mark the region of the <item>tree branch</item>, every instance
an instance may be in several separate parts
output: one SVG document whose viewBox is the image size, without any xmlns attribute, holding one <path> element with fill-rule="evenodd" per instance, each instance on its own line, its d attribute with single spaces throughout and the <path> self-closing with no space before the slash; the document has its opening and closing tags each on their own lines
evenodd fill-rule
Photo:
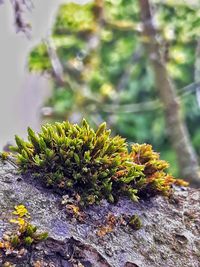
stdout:
<svg viewBox="0 0 200 267">
<path fill-rule="evenodd" d="M 184 121 L 181 113 L 178 95 L 176 93 L 172 80 L 171 80 L 167 71 L 166 64 L 161 53 L 161 48 L 159 42 L 157 38 L 157 31 L 154 25 L 153 21 L 153 17 L 151 13 L 151 8 L 149 0 L 139 0 L 141 17 L 143 24 L 143 33 L 145 37 L 144 39 L 147 40 L 144 44 L 154 72 L 155 80 L 155 85 L 157 89 L 162 103 L 164 108 L 165 114 L 165 118 L 167 129 L 168 134 L 172 145 L 176 153 L 180 168 L 182 177 L 187 178 L 193 185 L 200 186 L 200 178 L 199 167 L 198 163 L 197 156 L 192 146 L 188 131 Z"/>
<path fill-rule="evenodd" d="M 194 79 L 196 83 L 200 83 L 200 37 L 198 41 L 197 42 L 196 51 L 196 55 L 195 59 L 196 57 L 195 66 L 195 75 Z M 200 84 L 197 88 L 196 86 L 196 97 L 199 108 L 200 106 Z"/>
<path fill-rule="evenodd" d="M 122 91 L 127 85 L 130 79 L 130 76 L 132 72 L 132 69 L 133 65 L 137 63 L 141 59 L 142 55 L 142 49 L 140 48 L 138 49 L 135 50 L 137 51 L 134 51 L 123 72 L 119 79 L 118 83 L 116 87 L 116 91 Z"/>
<path fill-rule="evenodd" d="M 25 11 L 30 10 L 28 11 L 32 10 L 33 6 L 32 1 L 30 0 L 10 0 L 11 3 L 13 8 L 15 22 L 16 32 L 23 32 L 29 39 L 30 37 L 31 25 L 26 20 L 24 15 Z"/>
<path fill-rule="evenodd" d="M 46 45 L 48 53 L 49 59 L 50 59 L 53 71 L 53 76 L 54 76 L 56 80 L 59 85 L 63 85 L 64 83 L 64 77 L 63 68 L 61 63 L 58 57 L 56 52 L 56 48 L 53 46 L 53 42 L 49 39 L 51 38 L 48 38 L 44 39 L 44 44 Z"/>
</svg>

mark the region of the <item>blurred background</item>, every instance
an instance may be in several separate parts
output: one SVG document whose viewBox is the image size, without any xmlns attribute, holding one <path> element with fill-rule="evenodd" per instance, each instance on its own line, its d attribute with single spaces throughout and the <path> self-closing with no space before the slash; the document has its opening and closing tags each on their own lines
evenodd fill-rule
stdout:
<svg viewBox="0 0 200 267">
<path fill-rule="evenodd" d="M 26 129 L 28 125 L 39 131 L 41 123 L 68 120 L 78 124 L 84 116 L 94 128 L 104 120 L 112 130 L 113 134 L 118 134 L 126 138 L 128 142 L 149 143 L 160 153 L 162 158 L 170 162 L 170 170 L 174 175 L 193 179 L 194 183 L 199 179 L 200 133 L 200 0 L 109 0 L 79 1 L 64 1 L 35 0 L 33 10 L 28 14 L 32 27 L 31 34 L 33 38 L 28 38 L 23 34 L 15 34 L 13 26 L 13 10 L 9 2 L 0 6 L 0 39 L 1 43 L 0 56 L 0 77 L 1 81 L 0 100 L 0 147 L 12 141 L 15 134 L 26 137 Z"/>
</svg>

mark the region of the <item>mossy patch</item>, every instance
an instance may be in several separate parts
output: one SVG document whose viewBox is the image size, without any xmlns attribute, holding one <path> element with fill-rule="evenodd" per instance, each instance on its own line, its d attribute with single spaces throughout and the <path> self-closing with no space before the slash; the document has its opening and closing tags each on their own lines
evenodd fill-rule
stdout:
<svg viewBox="0 0 200 267">
<path fill-rule="evenodd" d="M 164 171 L 169 166 L 166 161 L 160 160 L 159 154 L 153 151 L 151 145 L 145 144 L 133 144 L 130 153 L 125 139 L 119 136 L 111 137 L 111 131 L 107 129 L 105 123 L 101 124 L 96 131 L 91 128 L 84 119 L 81 125 L 72 124 L 67 121 L 60 123 L 42 125 L 41 132 L 37 134 L 30 128 L 28 128 L 28 142 L 17 136 L 15 137 L 17 146 L 12 149 L 16 152 L 17 163 L 22 173 L 30 172 L 46 185 L 57 189 L 72 196 L 80 196 L 80 204 L 87 205 L 96 203 L 97 205 L 103 198 L 111 202 L 116 202 L 122 196 L 126 196 L 135 201 L 141 196 L 152 196 L 158 194 L 169 194 L 171 190 L 171 186 L 175 183 L 175 179 Z"/>
<path fill-rule="evenodd" d="M 28 211 L 24 205 L 17 205 L 19 206 L 15 206 L 15 210 L 13 212 L 14 218 L 10 218 L 10 223 L 16 225 L 15 229 L 14 229 L 10 232 L 5 232 L 1 241 L 0 239 L 0 257 L 5 256 L 5 257 L 9 255 L 22 256 L 25 252 L 25 248 L 30 248 L 30 247 L 33 243 L 37 243 L 42 241 L 46 239 L 48 237 L 48 233 L 46 232 L 42 232 L 38 233 L 38 228 L 30 223 L 30 215 Z"/>
</svg>

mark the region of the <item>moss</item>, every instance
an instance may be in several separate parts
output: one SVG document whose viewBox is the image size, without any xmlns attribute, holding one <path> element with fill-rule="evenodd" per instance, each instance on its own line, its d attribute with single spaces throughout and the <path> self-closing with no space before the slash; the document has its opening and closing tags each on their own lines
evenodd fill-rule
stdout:
<svg viewBox="0 0 200 267">
<path fill-rule="evenodd" d="M 13 223 L 16 227 L 10 232 L 3 234 L 3 238 L 0 242 L 0 257 L 2 254 L 6 255 L 14 253 L 20 254 L 21 249 L 25 247 L 30 247 L 33 243 L 37 243 L 42 241 L 46 239 L 48 237 L 48 233 L 46 232 L 38 232 L 38 231 L 37 227 L 31 224 L 30 221 L 30 216 L 28 211 L 25 206 L 21 205 L 17 206 L 15 206 L 15 211 L 14 209 L 13 214 L 14 218 L 10 219 L 10 223 Z"/>
<path fill-rule="evenodd" d="M 132 215 L 130 218 L 129 222 L 128 220 L 128 224 L 132 229 L 136 230 L 139 230 L 142 226 L 142 222 L 138 215 Z"/>
<path fill-rule="evenodd" d="M 4 161 L 8 159 L 9 155 L 9 153 L 7 152 L 0 152 L 0 158 Z"/>
<path fill-rule="evenodd" d="M 17 136 L 15 137 L 17 146 L 12 149 L 16 152 L 17 163 L 22 173 L 30 172 L 46 185 L 57 189 L 61 192 L 80 197 L 80 204 L 87 205 L 96 203 L 97 204 L 103 199 L 113 202 L 117 202 L 120 196 L 127 196 L 135 202 L 140 196 L 151 196 L 157 194 L 169 194 L 172 186 L 175 182 L 174 178 L 166 173 L 165 170 L 169 164 L 159 158 L 159 154 L 153 151 L 151 145 L 145 144 L 133 144 L 129 154 L 125 139 L 119 136 L 111 137 L 111 131 L 107 129 L 105 123 L 101 124 L 95 132 L 84 119 L 81 125 L 71 124 L 67 121 L 62 123 L 48 124 L 42 126 L 41 132 L 37 134 L 30 128 L 28 128 L 28 142 Z"/>
</svg>

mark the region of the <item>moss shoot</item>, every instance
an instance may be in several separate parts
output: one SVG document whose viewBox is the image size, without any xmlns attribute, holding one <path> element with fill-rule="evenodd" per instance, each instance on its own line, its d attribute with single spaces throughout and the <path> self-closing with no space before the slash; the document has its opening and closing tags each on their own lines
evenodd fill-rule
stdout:
<svg viewBox="0 0 200 267">
<path fill-rule="evenodd" d="M 16 227 L 10 231 L 6 233 L 6 231 L 3 235 L 2 241 L 1 239 L 0 242 L 0 257 L 5 257 L 9 255 L 15 256 L 19 256 L 21 257 L 25 251 L 24 248 L 29 248 L 32 244 L 36 244 L 47 239 L 49 233 L 45 232 L 38 232 L 38 228 L 30 223 L 30 216 L 28 211 L 24 205 L 17 205 L 19 206 L 15 206 L 15 210 L 13 212 L 14 218 L 10 219 L 10 223 L 13 223 Z M 12 265 L 7 265 L 10 266 Z"/>
<path fill-rule="evenodd" d="M 130 153 L 128 150 L 128 146 L 125 140 L 119 136 L 111 137 L 111 131 L 107 129 L 105 123 L 101 124 L 96 131 L 93 130 L 83 118 L 82 125 L 71 124 L 67 121 L 60 123 L 42 125 L 41 132 L 37 134 L 30 128 L 28 128 L 28 141 L 24 141 L 20 137 L 15 136 L 17 146 L 13 148 L 16 153 L 17 162 L 22 173 L 31 173 L 46 185 L 55 188 L 59 188 L 62 193 L 80 197 L 80 204 L 86 205 L 93 204 L 98 204 L 103 198 L 111 202 L 117 202 L 121 196 L 126 196 L 135 202 L 140 197 L 144 196 L 148 197 L 158 194 L 169 194 L 171 190 L 171 186 L 175 183 L 175 179 L 164 171 L 169 166 L 166 161 L 160 160 L 159 154 L 153 151 L 151 145 L 145 144 L 133 144 Z"/>
</svg>

